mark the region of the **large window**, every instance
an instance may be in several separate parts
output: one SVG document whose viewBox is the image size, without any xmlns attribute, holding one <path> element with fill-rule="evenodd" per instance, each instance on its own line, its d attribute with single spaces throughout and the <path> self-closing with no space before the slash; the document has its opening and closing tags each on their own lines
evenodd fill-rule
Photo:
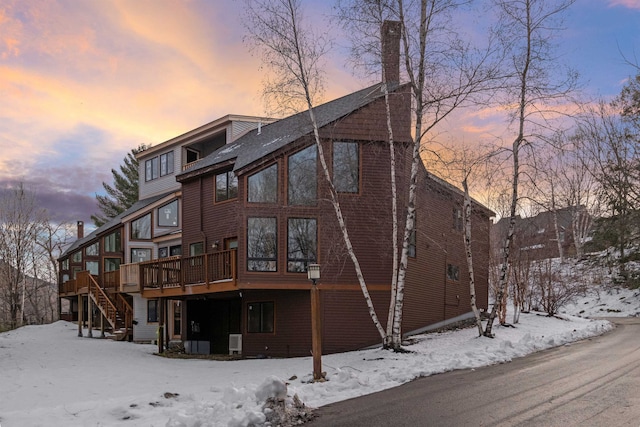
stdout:
<svg viewBox="0 0 640 427">
<path fill-rule="evenodd" d="M 290 156 L 288 162 L 288 201 L 289 205 L 312 205 L 316 203 L 317 185 L 317 148 L 313 145 Z"/>
<path fill-rule="evenodd" d="M 149 248 L 134 248 L 132 249 L 131 250 L 131 262 L 134 263 L 142 262 L 151 260 L 152 256 L 152 250 Z"/>
<path fill-rule="evenodd" d="M 69 259 L 67 258 L 63 260 L 62 263 L 61 269 L 64 270 L 68 270 L 69 268 Z"/>
<path fill-rule="evenodd" d="M 157 211 L 158 219 L 158 226 L 163 227 L 174 227 L 178 226 L 178 200 L 175 200 L 165 205 L 160 207 L 159 207 Z"/>
<path fill-rule="evenodd" d="M 154 323 L 159 321 L 159 307 L 158 300 L 147 300 L 147 322 L 150 323 Z"/>
<path fill-rule="evenodd" d="M 292 272 L 306 272 L 308 263 L 315 263 L 317 260 L 317 223 L 316 219 L 297 218 L 290 218 L 288 221 L 288 235 L 287 258 L 287 271 Z"/>
<path fill-rule="evenodd" d="M 120 262 L 121 264 L 121 259 L 119 258 L 105 258 L 104 261 L 104 271 L 107 272 L 119 270 Z"/>
<path fill-rule="evenodd" d="M 87 261 L 85 264 L 85 270 L 89 271 L 91 275 L 98 275 L 99 273 L 99 262 L 97 261 Z"/>
<path fill-rule="evenodd" d="M 135 220 L 131 222 L 131 239 L 138 240 L 146 240 L 151 239 L 151 213 L 146 215 Z"/>
<path fill-rule="evenodd" d="M 87 247 L 86 246 L 85 253 L 88 256 L 98 256 L 99 254 L 99 243 L 97 242 L 93 244 Z"/>
<path fill-rule="evenodd" d="M 278 185 L 277 178 L 278 172 L 277 163 L 248 177 L 248 188 L 247 201 L 253 203 L 277 203 L 277 191 Z"/>
<path fill-rule="evenodd" d="M 236 198 L 238 190 L 238 180 L 236 175 L 231 171 L 230 171 L 216 175 L 216 188 L 215 201 L 219 202 Z"/>
<path fill-rule="evenodd" d="M 174 173 L 174 152 L 170 151 L 159 156 L 160 160 L 160 176 L 168 175 Z"/>
<path fill-rule="evenodd" d="M 277 227 L 275 218 L 248 218 L 247 231 L 247 270 L 252 271 L 277 271 L 277 242 L 276 237 Z"/>
<path fill-rule="evenodd" d="M 72 254 L 72 262 L 77 263 L 81 262 L 82 260 L 82 252 L 80 251 L 78 251 Z"/>
<path fill-rule="evenodd" d="M 120 230 L 118 230 L 105 237 L 104 242 L 105 252 L 121 252 L 121 234 Z"/>
<path fill-rule="evenodd" d="M 149 181 L 157 179 L 159 176 L 159 157 L 155 157 L 151 159 L 145 161 L 145 181 Z"/>
<path fill-rule="evenodd" d="M 247 324 L 247 333 L 274 333 L 274 302 L 256 302 L 247 304 L 248 321 Z"/>
<path fill-rule="evenodd" d="M 351 142 L 333 142 L 333 172 L 334 186 L 338 192 L 351 193 L 358 193 L 359 189 L 359 144 Z"/>
</svg>

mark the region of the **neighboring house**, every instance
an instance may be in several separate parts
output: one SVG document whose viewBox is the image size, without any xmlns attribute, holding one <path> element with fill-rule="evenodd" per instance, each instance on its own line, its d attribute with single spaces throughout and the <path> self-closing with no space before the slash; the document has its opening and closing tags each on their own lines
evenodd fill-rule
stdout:
<svg viewBox="0 0 640 427">
<path fill-rule="evenodd" d="M 183 167 L 174 170 L 173 182 L 160 183 L 163 160 L 172 140 L 139 154 L 141 187 L 147 177 L 140 197 L 161 197 L 142 208 L 124 214 L 119 218 L 126 242 L 119 278 L 119 292 L 131 296 L 138 330 L 148 325 L 163 326 L 163 339 L 181 339 L 188 353 L 241 353 L 246 356 L 285 357 L 311 354 L 310 282 L 305 274 L 309 264 L 321 264 L 320 292 L 323 354 L 351 350 L 380 343 L 339 228 L 307 111 L 267 124 L 262 124 L 213 150 L 200 149 L 196 164 L 183 162 L 199 139 L 196 130 L 177 139 Z M 392 237 L 390 159 L 384 93 L 380 83 L 314 108 L 321 141 L 351 240 L 379 318 L 385 325 L 390 298 L 392 267 Z M 411 236 L 404 302 L 403 334 L 411 334 L 471 315 L 470 296 L 463 237 L 462 210 L 463 195 L 459 190 L 431 174 L 421 165 L 418 178 L 416 231 Z M 389 84 L 397 168 L 400 228 L 404 222 L 411 164 L 411 99 L 409 85 Z M 474 202 L 472 222 L 478 307 L 487 309 L 490 210 Z M 157 221 L 174 198 L 179 202 L 177 229 L 158 227 Z M 394 48 L 386 75 L 398 76 L 398 39 L 384 45 Z M 75 252 L 69 249 L 61 259 L 63 263 Z M 154 162 L 160 168 L 156 178 L 153 172 Z M 152 313 L 158 322 L 148 323 Z M 180 255 L 170 256 L 180 246 Z"/>
<path fill-rule="evenodd" d="M 566 257 L 572 257 L 576 255 L 576 239 L 573 232 L 578 231 L 578 245 L 585 242 L 590 229 L 591 219 L 588 213 L 584 207 L 569 207 L 551 211 L 546 211 L 532 217 L 516 217 L 516 223 L 512 248 L 517 252 L 519 259 L 536 260 L 560 257 L 559 241 L 562 248 L 562 254 Z M 509 218 L 502 218 L 493 225 L 491 231 L 491 240 L 494 253 L 500 254 L 508 230 Z"/>
</svg>

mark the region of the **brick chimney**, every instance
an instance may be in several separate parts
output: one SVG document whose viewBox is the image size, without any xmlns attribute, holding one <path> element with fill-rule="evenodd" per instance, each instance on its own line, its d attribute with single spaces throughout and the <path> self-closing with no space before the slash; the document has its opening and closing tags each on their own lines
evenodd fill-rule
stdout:
<svg viewBox="0 0 640 427">
<path fill-rule="evenodd" d="M 400 48 L 401 26 L 401 22 L 397 21 L 387 21 L 389 20 L 383 22 L 381 27 L 382 49 L 383 80 L 390 83 L 395 82 L 399 83 L 400 79 Z"/>
<path fill-rule="evenodd" d="M 84 225 L 83 221 L 77 221 L 77 239 L 82 239 L 84 236 Z"/>
</svg>

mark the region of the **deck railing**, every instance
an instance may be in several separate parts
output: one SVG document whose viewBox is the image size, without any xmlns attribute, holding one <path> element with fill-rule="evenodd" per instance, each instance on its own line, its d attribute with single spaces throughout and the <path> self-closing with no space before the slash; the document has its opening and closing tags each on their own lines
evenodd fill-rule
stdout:
<svg viewBox="0 0 640 427">
<path fill-rule="evenodd" d="M 77 283 L 75 279 L 70 279 L 60 285 L 59 293 L 62 294 L 77 294 L 78 290 L 77 285 Z"/>
<path fill-rule="evenodd" d="M 120 274 L 118 270 L 114 270 L 116 271 L 104 272 L 102 280 L 104 289 L 111 291 L 119 291 L 120 287 Z"/>
<path fill-rule="evenodd" d="M 236 276 L 236 267 L 237 251 L 234 249 L 187 257 L 176 257 L 144 262 L 139 264 L 140 289 L 160 289 L 180 287 L 184 289 L 187 285 L 210 285 L 216 282 L 227 280 L 234 280 Z"/>
<path fill-rule="evenodd" d="M 120 265 L 119 271 L 105 272 L 102 277 L 103 289 L 109 291 L 132 292 L 131 286 L 140 292 L 146 289 L 185 288 L 185 286 L 198 285 L 204 285 L 209 286 L 217 282 L 226 281 L 232 281 L 236 280 L 237 264 L 237 249 L 232 249 L 218 252 L 186 257 L 177 256 L 138 263 Z M 82 286 L 87 286 L 85 282 L 80 283 L 76 280 L 70 280 L 60 285 L 60 294 L 77 294 Z"/>
</svg>

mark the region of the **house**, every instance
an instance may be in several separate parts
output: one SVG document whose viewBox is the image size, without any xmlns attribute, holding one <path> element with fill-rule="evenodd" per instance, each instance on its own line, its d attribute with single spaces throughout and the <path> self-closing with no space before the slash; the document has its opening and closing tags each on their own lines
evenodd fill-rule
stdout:
<svg viewBox="0 0 640 427">
<path fill-rule="evenodd" d="M 150 337 L 152 327 L 162 343 L 179 338 L 188 353 L 236 353 L 256 357 L 285 357 L 311 354 L 310 282 L 306 273 L 309 264 L 321 264 L 320 290 L 323 353 L 335 353 L 381 343 L 370 317 L 355 270 L 343 240 L 307 111 L 270 123 L 260 122 L 237 138 L 198 149 L 199 132 L 194 131 L 139 154 L 143 206 L 127 212 L 118 219 L 124 243 L 117 293 L 128 296 L 137 325 L 133 326 L 133 338 Z M 323 152 L 355 253 L 379 318 L 385 325 L 390 298 L 392 267 L 392 232 L 390 159 L 384 91 L 379 83 L 314 108 Z M 462 192 L 430 173 L 421 165 L 418 180 L 416 231 L 411 236 L 405 292 L 403 334 L 411 334 L 469 316 L 471 311 L 462 224 Z M 402 225 L 407 201 L 412 149 L 410 88 L 395 81 L 388 83 L 399 194 L 399 218 Z M 478 307 L 487 309 L 490 210 L 474 202 L 472 235 Z M 162 185 L 163 157 L 176 142 L 173 158 L 180 152 L 183 167 Z M 399 39 L 387 43 L 387 76 L 398 76 Z M 159 222 L 173 201 L 177 200 L 177 226 Z M 63 264 L 88 240 L 60 258 Z M 99 283 L 104 273 L 88 276 Z M 76 276 L 85 277 L 87 273 L 76 271 Z"/>
<path fill-rule="evenodd" d="M 559 208 L 555 211 L 545 211 L 530 217 L 516 216 L 515 229 L 513 243 L 514 254 L 519 260 L 530 261 L 560 257 L 560 249 L 563 256 L 576 256 L 578 247 L 587 240 L 591 225 L 591 218 L 584 206 Z M 491 240 L 494 254 L 500 254 L 508 230 L 509 218 L 502 218 L 491 227 Z"/>
</svg>

